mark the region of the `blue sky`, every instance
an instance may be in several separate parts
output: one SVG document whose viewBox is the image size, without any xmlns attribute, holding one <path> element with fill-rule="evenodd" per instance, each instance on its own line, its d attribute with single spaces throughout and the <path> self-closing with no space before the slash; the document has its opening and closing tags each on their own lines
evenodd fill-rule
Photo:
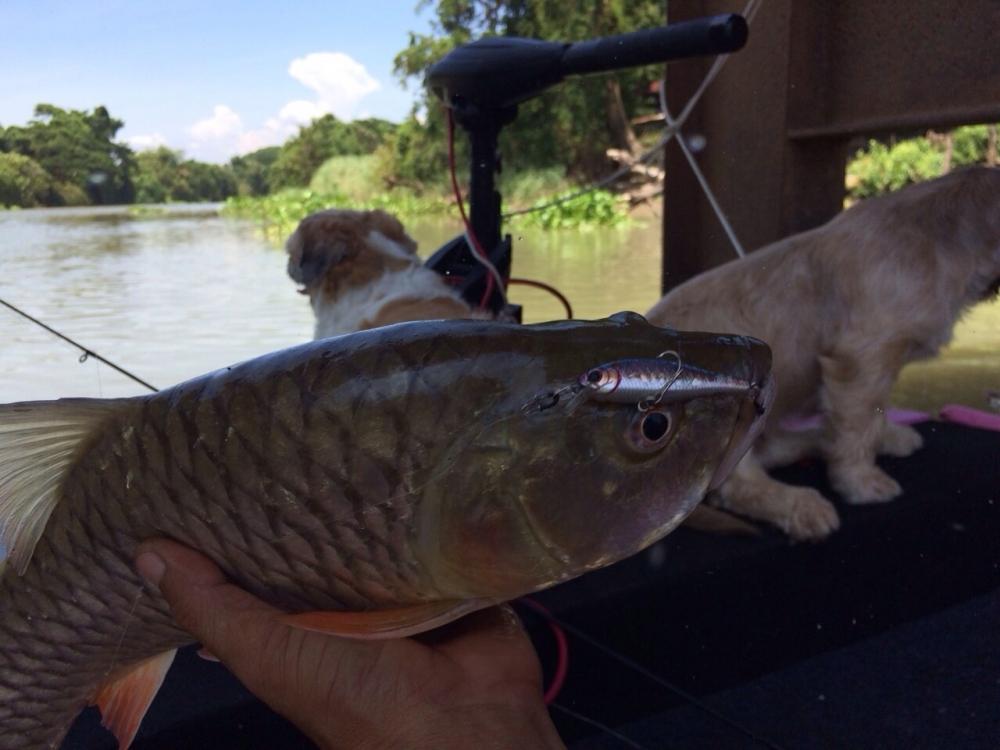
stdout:
<svg viewBox="0 0 1000 750">
<path fill-rule="evenodd" d="M 430 12 L 416 13 L 417 0 L 377 0 L 306 2 L 175 0 L 168 2 L 1 0 L 0 9 L 0 125 L 25 124 L 38 101 L 68 108 L 89 109 L 101 104 L 126 124 L 119 136 L 138 148 L 164 143 L 200 160 L 224 161 L 234 154 L 282 141 L 300 125 L 320 113 L 331 112 L 343 119 L 376 116 L 398 121 L 409 112 L 415 92 L 405 90 L 392 73 L 392 58 L 407 45 L 408 33 L 429 31 Z"/>
</svg>

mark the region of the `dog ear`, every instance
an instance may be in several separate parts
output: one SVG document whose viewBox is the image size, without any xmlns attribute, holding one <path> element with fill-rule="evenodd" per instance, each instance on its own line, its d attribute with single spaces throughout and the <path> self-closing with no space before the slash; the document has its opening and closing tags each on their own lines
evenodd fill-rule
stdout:
<svg viewBox="0 0 1000 750">
<path fill-rule="evenodd" d="M 304 241 L 300 232 L 296 231 L 289 239 L 286 245 L 289 256 L 287 268 L 288 275 L 297 283 L 305 287 L 309 287 L 323 276 L 331 268 L 346 260 L 351 255 L 349 243 L 343 238 L 338 236 L 319 239 L 315 238 L 309 244 Z"/>
<path fill-rule="evenodd" d="M 415 255 L 417 250 L 417 244 L 406 232 L 402 223 L 394 216 L 380 209 L 374 209 L 368 214 L 371 227 L 388 238 L 394 241 L 410 253 Z"/>
</svg>

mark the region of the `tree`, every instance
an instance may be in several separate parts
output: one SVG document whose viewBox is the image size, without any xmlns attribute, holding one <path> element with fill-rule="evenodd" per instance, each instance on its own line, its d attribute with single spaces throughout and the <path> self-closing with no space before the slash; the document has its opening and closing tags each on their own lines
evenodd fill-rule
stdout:
<svg viewBox="0 0 1000 750">
<path fill-rule="evenodd" d="M 277 157 L 268 172 L 268 182 L 272 190 L 288 187 L 303 187 L 308 185 L 317 168 L 330 157 L 341 155 L 359 155 L 373 152 L 396 127 L 391 123 L 373 118 L 346 123 L 339 120 L 331 114 L 327 114 L 302 127 L 297 134 L 282 145 Z"/>
<path fill-rule="evenodd" d="M 66 186 L 58 194 L 78 196 L 85 193 L 91 203 L 126 203 L 132 201 L 134 194 L 132 179 L 134 156 L 128 146 L 113 140 L 124 122 L 112 118 L 105 107 L 99 106 L 92 111 L 64 110 L 50 104 L 37 104 L 33 118 L 25 127 L 9 126 L 0 137 L 0 150 L 18 153 L 34 160 L 50 175 L 56 184 Z"/>
<path fill-rule="evenodd" d="M 52 178 L 40 165 L 31 158 L 15 153 L 0 153 L 0 207 L 5 206 L 35 207 L 45 205 L 51 202 L 54 196 Z"/>
<path fill-rule="evenodd" d="M 270 191 L 268 173 L 280 153 L 280 146 L 271 146 L 244 155 L 234 157 L 230 160 L 229 165 L 237 181 L 237 191 L 239 195 L 258 196 L 267 195 Z"/>
<path fill-rule="evenodd" d="M 645 99 L 645 83 L 663 75 L 659 66 L 580 79 L 553 89 L 519 106 L 519 118 L 503 131 L 501 145 L 506 165 L 512 168 L 564 165 L 570 174 L 582 178 L 593 178 L 609 169 L 604 150 L 611 146 L 632 150 L 639 146 L 626 115 L 652 111 L 653 103 Z M 409 46 L 395 58 L 395 72 L 404 80 L 422 80 L 429 67 L 454 47 L 481 36 L 508 35 L 563 41 L 574 41 L 663 24 L 665 14 L 662 0 L 438 0 L 432 34 L 411 34 Z M 442 105 L 427 94 L 418 109 L 427 112 L 424 124 L 413 118 L 389 143 L 382 167 L 392 172 L 384 176 L 395 182 L 429 182 L 443 179 L 446 161 Z"/>
<path fill-rule="evenodd" d="M 136 179 L 136 199 L 142 203 L 158 203 L 174 201 L 219 201 L 237 193 L 236 178 L 229 166 L 218 165 L 183 159 L 182 153 L 165 147 L 139 153 L 136 158 L 138 173 Z"/>
<path fill-rule="evenodd" d="M 181 153 L 162 146 L 158 148 L 141 152 L 136 155 L 137 174 L 135 179 L 136 195 L 136 203 L 163 203 L 172 199 L 172 189 L 181 161 Z"/>
</svg>

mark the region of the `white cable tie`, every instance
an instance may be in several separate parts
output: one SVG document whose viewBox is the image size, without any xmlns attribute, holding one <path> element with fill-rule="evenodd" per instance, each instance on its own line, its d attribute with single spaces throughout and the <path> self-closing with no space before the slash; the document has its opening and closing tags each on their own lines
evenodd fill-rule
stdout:
<svg viewBox="0 0 1000 750">
<path fill-rule="evenodd" d="M 505 306 L 507 305 L 507 299 L 503 280 L 495 266 L 485 257 L 481 256 L 477 246 L 473 244 L 472 239 L 467 229 L 464 233 L 465 239 L 475 260 L 485 267 L 493 277 L 497 285 L 498 290 Z"/>
</svg>

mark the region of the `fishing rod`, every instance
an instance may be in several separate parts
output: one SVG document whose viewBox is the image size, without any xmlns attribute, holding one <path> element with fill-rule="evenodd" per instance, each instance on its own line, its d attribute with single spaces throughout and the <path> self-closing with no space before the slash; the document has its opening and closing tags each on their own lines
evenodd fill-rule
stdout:
<svg viewBox="0 0 1000 750">
<path fill-rule="evenodd" d="M 48 325 L 0 297 L 0 303 L 9 309 L 54 335 L 79 349 L 82 353 L 79 360 L 82 364 L 89 358 L 93 358 L 113 369 L 153 392 L 158 392 L 157 388 L 133 373 L 118 365 L 94 351 Z"/>
</svg>

